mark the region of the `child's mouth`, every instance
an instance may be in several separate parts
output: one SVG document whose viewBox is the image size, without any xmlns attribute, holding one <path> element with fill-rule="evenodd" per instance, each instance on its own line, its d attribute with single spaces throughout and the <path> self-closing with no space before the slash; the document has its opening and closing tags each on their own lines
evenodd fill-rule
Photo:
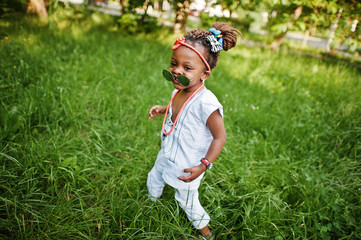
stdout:
<svg viewBox="0 0 361 240">
<path fill-rule="evenodd" d="M 177 83 L 175 84 L 180 84 L 178 80 L 175 78 L 173 78 L 173 82 Z"/>
</svg>

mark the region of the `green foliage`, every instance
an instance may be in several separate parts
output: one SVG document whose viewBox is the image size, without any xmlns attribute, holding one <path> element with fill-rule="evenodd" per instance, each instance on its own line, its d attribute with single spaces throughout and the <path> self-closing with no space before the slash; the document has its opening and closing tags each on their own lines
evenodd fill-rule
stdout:
<svg viewBox="0 0 361 240">
<path fill-rule="evenodd" d="M 217 1 L 214 5 L 218 4 L 222 6 L 223 9 L 234 10 L 238 7 L 237 4 L 238 6 L 238 1 L 232 0 L 217 0 Z"/>
<path fill-rule="evenodd" d="M 231 26 L 241 31 L 248 32 L 251 24 L 253 20 L 252 19 L 252 18 L 248 16 L 245 18 L 235 18 L 219 17 L 215 17 L 217 16 L 210 17 L 208 13 L 201 12 L 200 16 L 201 22 L 203 28 L 209 28 L 211 25 L 212 24 L 216 22 L 226 22 Z"/>
<path fill-rule="evenodd" d="M 353 22 L 354 19 L 350 19 L 346 17 L 342 17 L 339 23 L 338 24 L 339 26 L 336 31 L 335 36 L 335 40 L 338 42 L 334 43 L 338 45 L 343 44 L 349 46 L 348 52 L 352 53 L 356 53 L 358 47 L 361 47 L 361 27 L 360 22 L 356 27 L 355 31 L 351 32 L 351 26 Z M 359 50 L 360 52 L 361 54 L 361 50 Z"/>
<path fill-rule="evenodd" d="M 150 16 L 146 15 L 147 16 L 142 16 L 140 23 L 138 23 L 138 29 L 140 29 L 140 31 L 147 33 L 156 32 L 162 30 L 164 30 L 164 28 L 158 24 L 157 18 L 155 17 Z"/>
<path fill-rule="evenodd" d="M 353 43 L 361 42 L 359 32 L 356 31 L 352 33 L 350 32 L 352 20 L 360 19 L 360 10 L 361 4 L 357 1 L 329 1 L 321 0 L 307 1 L 289 0 L 287 1 L 262 1 L 270 16 L 267 25 L 267 29 L 271 31 L 276 38 L 280 35 L 290 31 L 304 31 L 312 29 L 317 29 L 318 33 L 322 33 L 322 37 L 327 38 L 330 36 L 330 31 L 337 18 L 337 13 L 341 8 L 343 11 L 341 21 L 338 26 L 334 45 L 339 45 L 343 42 L 347 42 L 351 38 Z M 299 18 L 295 19 L 294 11 L 298 7 L 302 7 L 302 12 Z M 356 48 L 350 47 L 351 51 Z"/>
<path fill-rule="evenodd" d="M 135 33 L 137 30 L 138 21 L 138 17 L 137 16 L 133 14 L 128 14 L 128 13 L 124 15 L 118 20 L 121 29 L 126 31 L 129 33 Z"/>
<path fill-rule="evenodd" d="M 0 15 L 1 17 L 5 17 L 9 15 L 10 14 L 16 13 L 16 12 L 24 14 L 26 10 L 27 4 L 27 0 L 2 0 L 0 3 Z"/>
<path fill-rule="evenodd" d="M 124 15 L 118 20 L 119 26 L 121 30 L 131 34 L 142 32 L 148 33 L 157 31 L 158 30 L 162 28 L 158 25 L 157 20 L 155 17 L 147 16 L 141 16 L 137 14 L 128 14 L 128 13 Z"/>
<path fill-rule="evenodd" d="M 132 11 L 137 8 L 142 8 L 145 2 L 145 0 L 132 0 L 128 2 L 129 6 L 128 4 L 128 8 L 131 12 Z"/>
<path fill-rule="evenodd" d="M 167 104 L 173 87 L 162 78 L 161 72 L 169 63 L 174 38 L 161 32 L 133 36 L 112 27 L 113 19 L 91 14 L 86 16 L 79 13 L 66 24 L 66 10 L 47 25 L 39 25 L 36 19 L 0 21 L 4 35 L 0 42 L 0 115 L 0 162 L 1 166 L 0 203 L 0 239 L 168 239 L 191 239 L 197 234 L 173 198 L 174 191 L 167 187 L 162 198 L 154 204 L 147 199 L 146 178 L 159 150 L 161 117 L 148 122 L 147 113 L 153 104 Z M 238 46 L 227 52 L 222 53 L 219 64 L 206 84 L 216 95 L 224 107 L 227 143 L 213 169 L 207 172 L 200 189 L 200 200 L 212 217 L 211 226 L 219 239 L 356 239 L 361 235 L 360 218 L 361 179 L 360 166 L 361 137 L 360 70 L 350 65 L 261 49 Z"/>
</svg>

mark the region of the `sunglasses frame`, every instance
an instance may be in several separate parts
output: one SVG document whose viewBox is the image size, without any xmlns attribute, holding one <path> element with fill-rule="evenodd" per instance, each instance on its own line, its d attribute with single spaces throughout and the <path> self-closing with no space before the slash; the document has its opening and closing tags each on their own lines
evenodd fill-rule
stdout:
<svg viewBox="0 0 361 240">
<path fill-rule="evenodd" d="M 177 77 L 177 81 L 183 86 L 187 87 L 190 83 L 191 80 L 189 78 L 184 75 L 180 75 Z M 168 81 L 173 81 L 174 77 L 172 73 L 167 69 L 164 69 L 162 72 L 164 78 Z"/>
</svg>

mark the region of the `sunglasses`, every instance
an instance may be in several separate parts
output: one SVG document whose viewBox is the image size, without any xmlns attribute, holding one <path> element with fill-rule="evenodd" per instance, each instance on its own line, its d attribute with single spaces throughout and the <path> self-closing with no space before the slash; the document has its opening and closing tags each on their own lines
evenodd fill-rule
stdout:
<svg viewBox="0 0 361 240">
<path fill-rule="evenodd" d="M 197 76 L 190 80 L 187 76 L 183 75 L 178 75 L 176 79 L 175 77 L 174 76 L 169 70 L 165 69 L 162 72 L 164 78 L 168 81 L 173 81 L 173 79 L 175 79 L 179 82 L 182 86 L 187 87 L 193 79 L 197 77 L 203 73 L 205 72 L 203 72 L 197 75 Z"/>
</svg>

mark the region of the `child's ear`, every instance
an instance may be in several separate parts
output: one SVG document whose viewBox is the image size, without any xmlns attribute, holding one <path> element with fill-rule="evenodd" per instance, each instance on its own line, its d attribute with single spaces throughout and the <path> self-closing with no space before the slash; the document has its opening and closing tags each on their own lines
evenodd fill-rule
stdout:
<svg viewBox="0 0 361 240">
<path fill-rule="evenodd" d="M 211 74 L 211 71 L 205 71 L 203 74 L 201 79 L 204 81 L 205 80 L 209 78 Z"/>
</svg>

